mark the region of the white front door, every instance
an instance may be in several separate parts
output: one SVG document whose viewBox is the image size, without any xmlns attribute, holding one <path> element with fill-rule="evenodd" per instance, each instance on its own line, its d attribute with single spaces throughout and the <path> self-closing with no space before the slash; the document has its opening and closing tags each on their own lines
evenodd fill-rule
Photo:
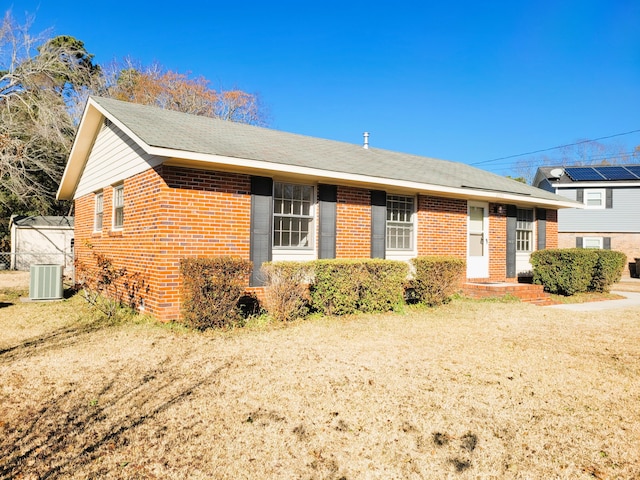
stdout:
<svg viewBox="0 0 640 480">
<path fill-rule="evenodd" d="M 468 202 L 468 224 L 467 261 L 467 278 L 485 278 L 489 277 L 488 214 L 488 203 L 478 202 Z"/>
</svg>

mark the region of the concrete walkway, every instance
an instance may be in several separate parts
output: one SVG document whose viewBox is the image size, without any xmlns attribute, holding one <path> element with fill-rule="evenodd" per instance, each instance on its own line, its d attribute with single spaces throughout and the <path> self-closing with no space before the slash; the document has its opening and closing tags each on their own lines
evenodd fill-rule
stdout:
<svg viewBox="0 0 640 480">
<path fill-rule="evenodd" d="M 547 306 L 542 308 L 553 308 L 577 311 L 601 311 L 613 309 L 636 307 L 640 315 L 640 293 L 636 292 L 622 291 L 612 291 L 611 293 L 627 297 L 623 299 L 589 302 L 574 304 L 560 304 Z"/>
</svg>

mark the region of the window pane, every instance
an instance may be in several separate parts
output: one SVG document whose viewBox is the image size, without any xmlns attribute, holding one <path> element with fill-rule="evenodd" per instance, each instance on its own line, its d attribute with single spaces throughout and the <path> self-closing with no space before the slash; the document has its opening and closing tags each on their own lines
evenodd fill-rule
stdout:
<svg viewBox="0 0 640 480">
<path fill-rule="evenodd" d="M 534 214 L 532 209 L 517 209 L 516 230 L 516 252 L 531 252 L 533 249 L 533 240 Z"/>
<path fill-rule="evenodd" d="M 413 247 L 413 222 L 414 198 L 394 195 L 387 195 L 387 222 L 386 239 L 387 249 L 394 250 L 411 250 Z"/>
<path fill-rule="evenodd" d="M 307 248 L 311 246 L 313 219 L 312 199 L 314 190 L 312 186 L 277 183 L 274 186 L 274 219 L 273 246 L 285 248 Z"/>
<path fill-rule="evenodd" d="M 589 206 L 601 206 L 602 204 L 602 192 L 598 191 L 594 192 L 585 191 L 586 205 Z"/>
</svg>

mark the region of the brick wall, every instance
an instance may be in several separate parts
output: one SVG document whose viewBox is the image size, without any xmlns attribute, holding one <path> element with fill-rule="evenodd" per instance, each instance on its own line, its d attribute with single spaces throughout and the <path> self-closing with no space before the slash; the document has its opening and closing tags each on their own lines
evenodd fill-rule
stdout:
<svg viewBox="0 0 640 480">
<path fill-rule="evenodd" d="M 369 190 L 352 187 L 339 186 L 337 190 L 336 254 L 336 258 L 369 258 L 371 254 L 371 211 Z"/>
<path fill-rule="evenodd" d="M 417 220 L 418 224 L 417 249 L 419 256 L 430 255 L 452 255 L 466 259 L 467 245 L 467 200 L 454 199 L 432 196 L 418 195 Z"/>
<path fill-rule="evenodd" d="M 96 249 L 113 260 L 116 267 L 126 266 L 130 273 L 136 273 L 146 282 L 139 296 L 144 299 L 145 310 L 162 320 L 173 320 L 180 317 L 180 292 L 179 261 L 184 257 L 231 255 L 249 259 L 250 177 L 246 175 L 192 170 L 165 166 L 149 170 L 124 182 L 124 227 L 121 232 L 111 230 L 112 206 L 112 187 L 104 189 L 104 221 L 102 233 L 93 233 L 94 194 L 76 200 L 76 256 L 80 261 L 91 262 L 91 252 L 84 241 L 89 241 Z"/>
<path fill-rule="evenodd" d="M 502 204 L 497 204 L 489 203 L 489 271 L 490 281 L 495 281 L 500 282 L 506 280 L 506 261 L 507 239 L 507 225 L 506 208 L 501 215 L 496 211 L 498 206 L 505 206 Z"/>
<path fill-rule="evenodd" d="M 159 166 L 124 181 L 124 228 L 118 232 L 111 228 L 113 187 L 104 188 L 104 218 L 102 232 L 93 232 L 95 198 L 92 193 L 76 200 L 75 234 L 76 256 L 82 262 L 92 262 L 92 255 L 87 243 L 114 261 L 116 267 L 126 266 L 130 274 L 138 274 L 141 282 L 138 297 L 144 300 L 144 309 L 164 321 L 179 319 L 180 313 L 180 290 L 179 261 L 185 257 L 230 255 L 249 259 L 250 241 L 250 176 L 166 166 Z M 418 231 L 417 255 L 451 255 L 466 259 L 467 245 L 467 201 L 419 194 L 417 203 Z M 371 250 L 371 217 L 370 194 L 368 189 L 340 186 L 337 190 L 337 236 L 336 254 L 337 258 L 369 258 Z M 504 214 L 490 213 L 490 280 L 499 281 L 505 279 L 506 233 L 506 218 Z M 551 248 L 557 244 L 557 216 L 555 211 L 547 210 L 547 244 Z M 488 211 L 493 212 L 493 204 Z"/>
</svg>

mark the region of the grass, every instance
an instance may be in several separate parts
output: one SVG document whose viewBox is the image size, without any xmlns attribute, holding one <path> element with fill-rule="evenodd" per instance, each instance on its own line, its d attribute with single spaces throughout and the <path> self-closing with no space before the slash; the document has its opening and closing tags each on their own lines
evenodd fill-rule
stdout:
<svg viewBox="0 0 640 480">
<path fill-rule="evenodd" d="M 57 303 L 21 303 L 3 295 L 0 321 L 0 478 L 214 478 L 227 479 L 248 478 L 299 479 L 546 478 L 640 478 L 640 320 L 635 310 L 615 310 L 604 313 L 566 312 L 517 303 L 478 302 L 461 299 L 436 309 L 406 308 L 403 314 L 321 318 L 270 326 L 263 318 L 241 330 L 195 333 L 174 325 L 162 326 L 143 318 L 111 325 L 94 319 L 78 296 Z"/>
</svg>

